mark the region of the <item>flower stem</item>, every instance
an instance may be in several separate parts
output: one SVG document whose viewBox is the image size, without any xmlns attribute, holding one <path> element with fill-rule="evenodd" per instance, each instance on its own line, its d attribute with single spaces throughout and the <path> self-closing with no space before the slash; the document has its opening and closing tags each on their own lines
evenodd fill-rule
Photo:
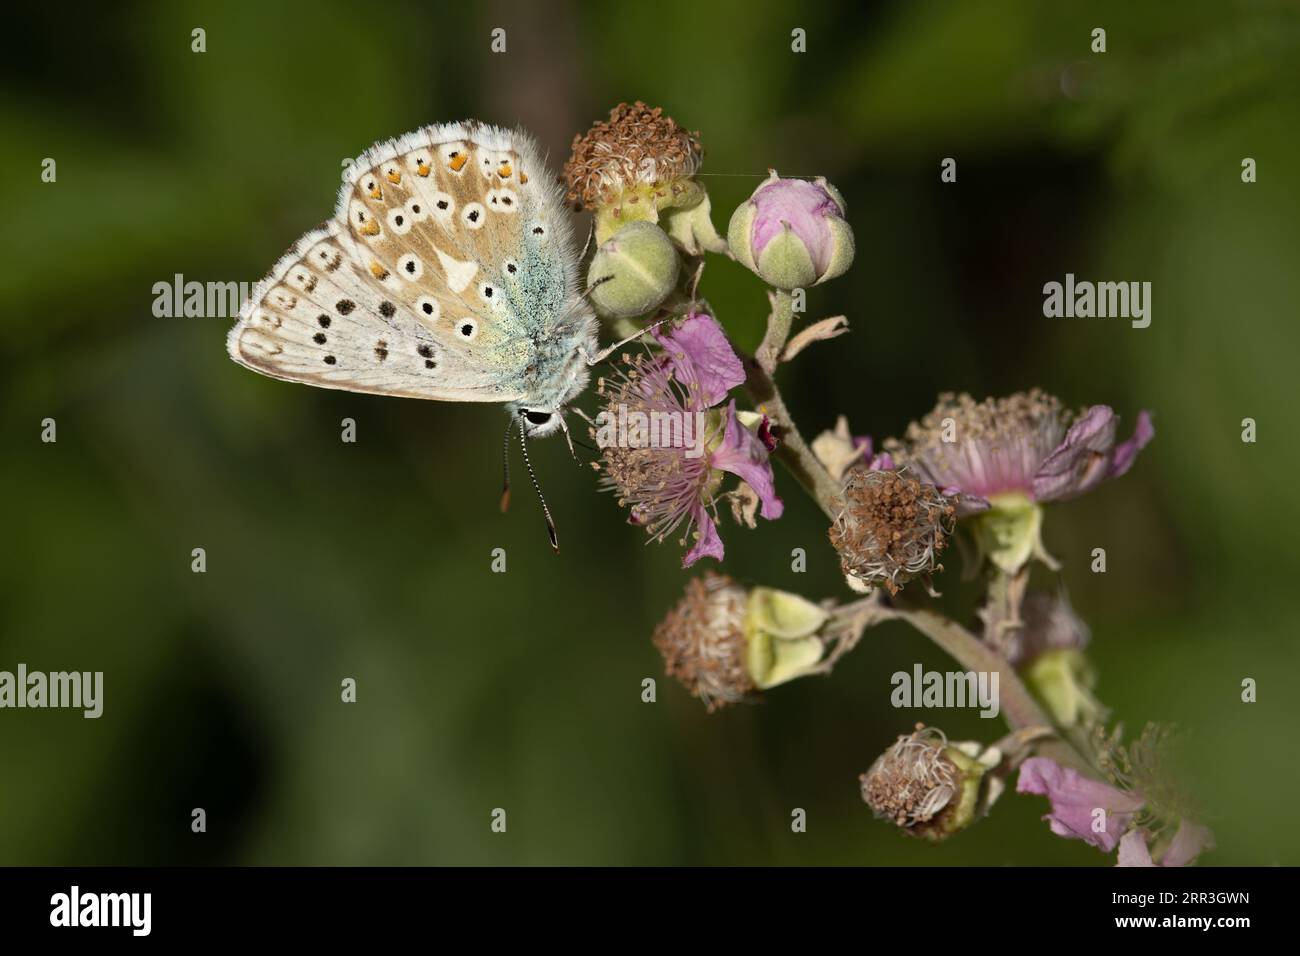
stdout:
<svg viewBox="0 0 1300 956">
<path fill-rule="evenodd" d="M 753 357 L 745 356 L 746 388 L 756 408 L 781 428 L 780 443 L 775 453 L 830 519 L 834 520 L 840 509 L 838 485 L 813 453 L 796 426 L 773 378 L 790 333 L 793 317 L 791 293 L 776 289 L 770 296 L 772 304 L 765 335 Z M 1013 732 L 1054 726 L 1053 722 L 1036 702 L 1007 659 L 957 623 L 930 609 L 905 610 L 865 601 L 844 608 L 855 616 L 862 629 L 884 620 L 897 617 L 912 625 L 968 670 L 999 673 L 999 701 L 1002 714 Z M 1036 744 L 1035 752 L 1094 776 L 1096 771 L 1084 753 L 1059 735 Z M 858 635 L 838 640 L 825 671 L 857 643 Z"/>
<path fill-rule="evenodd" d="M 815 456 L 799 431 L 775 383 L 773 376 L 789 335 L 793 319 L 792 298 L 789 292 L 778 290 L 771 294 L 772 308 L 764 338 L 754 356 L 745 358 L 746 388 L 756 408 L 780 428 L 780 442 L 775 454 L 830 518 L 834 518 L 838 510 L 836 503 L 839 487 Z"/>
<path fill-rule="evenodd" d="M 959 624 L 930 609 L 904 610 L 895 609 L 894 616 L 906 621 L 928 637 L 967 670 L 999 673 L 999 700 L 1001 712 L 1012 730 L 1022 730 L 1035 727 L 1055 727 L 1054 723 L 1034 699 L 1009 662 Z M 1091 775 L 1096 772 L 1085 755 L 1064 738 L 1058 736 L 1038 744 L 1035 749 L 1041 755 Z"/>
</svg>

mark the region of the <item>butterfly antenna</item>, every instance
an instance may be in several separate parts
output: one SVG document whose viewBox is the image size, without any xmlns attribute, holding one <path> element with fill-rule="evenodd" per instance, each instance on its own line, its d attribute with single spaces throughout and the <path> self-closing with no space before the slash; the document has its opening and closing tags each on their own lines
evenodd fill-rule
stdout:
<svg viewBox="0 0 1300 956">
<path fill-rule="evenodd" d="M 514 423 L 507 420 L 507 427 L 504 434 L 502 464 L 503 462 L 503 485 L 500 503 L 500 509 L 503 514 L 507 512 L 510 500 L 509 453 L 509 445 L 511 433 Z"/>
<path fill-rule="evenodd" d="M 519 420 L 519 431 L 524 463 L 542 507 L 546 523 L 548 537 L 554 553 L 559 554 L 558 537 L 556 527 L 541 490 L 540 485 L 532 468 L 528 455 L 527 442 L 522 411 Z"/>
</svg>

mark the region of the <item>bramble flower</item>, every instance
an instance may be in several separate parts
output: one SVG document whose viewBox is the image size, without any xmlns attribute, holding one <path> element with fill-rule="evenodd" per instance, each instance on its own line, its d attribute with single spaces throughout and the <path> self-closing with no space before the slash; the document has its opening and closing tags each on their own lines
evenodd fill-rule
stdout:
<svg viewBox="0 0 1300 956">
<path fill-rule="evenodd" d="M 1051 812 L 1044 817 L 1050 824 L 1052 832 L 1060 836 L 1082 840 L 1108 853 L 1116 849 L 1123 833 L 1127 830 L 1145 802 L 1140 794 L 1127 792 L 1090 778 L 1071 768 L 1061 766 L 1048 758 L 1031 757 L 1021 765 L 1016 792 L 1047 796 L 1051 803 Z"/>
<path fill-rule="evenodd" d="M 909 580 L 943 569 L 937 558 L 946 547 L 955 521 L 956 505 L 930 484 L 924 483 L 904 472 L 851 467 L 844 474 L 840 499 L 841 507 L 828 534 L 841 560 L 841 567 L 850 586 L 859 591 L 882 586 L 894 594 Z"/>
<path fill-rule="evenodd" d="M 1169 773 L 1163 765 L 1163 754 L 1170 735 L 1170 730 L 1149 724 L 1138 741 L 1124 748 L 1114 740 L 1103 743 L 1102 763 L 1117 786 L 1096 781 L 1046 758 L 1032 757 L 1022 764 L 1017 792 L 1047 795 L 1052 802 L 1052 812 L 1046 816 L 1054 833 L 1065 837 L 1082 839 L 1108 853 L 1119 847 L 1117 866 L 1188 866 L 1203 852 L 1216 846 L 1212 831 L 1194 820 L 1184 798 L 1171 786 Z"/>
<path fill-rule="evenodd" d="M 687 568 L 706 555 L 721 560 L 725 551 L 715 523 L 716 505 L 725 473 L 736 475 L 758 496 L 763 517 L 774 521 L 783 513 L 783 503 L 776 493 L 768 448 L 762 439 L 742 423 L 733 401 L 720 408 L 730 389 L 744 381 L 745 371 L 717 321 L 704 313 L 691 313 L 679 326 L 655 334 L 664 351 L 626 358 L 615 376 L 598 382 L 598 393 L 606 400 L 605 425 L 591 434 L 602 451 L 602 461 L 595 465 L 602 473 L 602 487 L 617 492 L 619 504 L 630 508 L 630 521 L 645 528 L 650 537 L 661 542 L 684 526 L 682 545 L 690 544 L 682 565 Z M 681 423 L 674 441 L 621 441 L 608 437 L 614 422 L 631 420 L 653 423 Z"/>
<path fill-rule="evenodd" d="M 658 226 L 646 221 L 635 221 L 624 226 L 597 248 L 589 267 L 588 283 L 592 305 L 600 315 L 613 318 L 627 318 L 647 314 L 656 308 L 669 296 L 676 284 L 679 271 L 679 257 L 670 239 Z"/>
<path fill-rule="evenodd" d="M 786 290 L 809 287 L 836 277 L 847 271 L 854 258 L 854 239 L 852 230 L 844 217 L 846 204 L 838 191 L 821 177 L 811 182 L 799 179 L 781 179 L 773 169 L 769 178 L 733 214 L 728 227 L 728 244 L 735 258 L 773 287 Z"/>
<path fill-rule="evenodd" d="M 652 640 L 664 658 L 666 674 L 678 680 L 712 712 L 752 696 L 756 691 L 769 688 L 813 672 L 822 658 L 826 646 L 818 632 L 831 616 L 827 611 L 797 595 L 768 588 L 745 589 L 726 576 L 711 572 L 690 581 L 681 600 L 657 627 Z"/>
<path fill-rule="evenodd" d="M 694 178 L 704 155 L 698 135 L 681 127 L 660 108 L 651 108 L 639 101 L 631 105 L 623 103 L 611 110 L 608 120 L 595 123 L 586 133 L 575 136 L 563 173 L 568 199 L 578 209 L 589 209 L 595 214 L 596 242 L 603 243 L 629 221 L 662 222 L 665 231 L 689 254 L 696 255 L 704 248 L 718 253 L 727 247 L 710 221 L 708 193 Z"/>
<path fill-rule="evenodd" d="M 1139 452 L 1155 435 L 1149 411 L 1140 411 L 1132 438 L 1116 444 L 1118 418 L 1108 405 L 1092 405 L 1076 417 L 1055 398 L 1037 390 L 977 403 L 968 395 L 942 394 L 934 411 L 909 426 L 904 441 L 891 440 L 886 446 L 900 464 L 908 465 L 947 494 L 962 493 L 961 514 L 982 513 L 972 526 L 978 543 L 995 565 L 1013 575 L 1033 556 L 1055 566 L 1041 545 L 1041 504 L 1075 497 L 1129 470 Z"/>
<path fill-rule="evenodd" d="M 899 736 L 896 742 L 880 756 L 860 778 L 862 796 L 877 818 L 888 819 L 909 835 L 939 841 L 968 826 L 985 813 L 1001 791 L 1000 783 L 985 774 L 1002 762 L 998 748 L 984 748 L 973 742 L 950 745 L 942 731 L 919 724 L 912 734 Z"/>
</svg>

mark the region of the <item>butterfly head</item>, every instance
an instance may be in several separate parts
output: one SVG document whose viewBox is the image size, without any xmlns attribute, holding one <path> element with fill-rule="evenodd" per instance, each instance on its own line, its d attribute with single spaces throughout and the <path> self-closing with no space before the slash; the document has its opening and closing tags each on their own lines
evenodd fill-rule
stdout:
<svg viewBox="0 0 1300 956">
<path fill-rule="evenodd" d="M 563 420 L 560 410 L 540 408 L 521 407 L 519 413 L 522 418 L 524 431 L 529 439 L 549 436 L 561 428 Z"/>
<path fill-rule="evenodd" d="M 585 391 L 589 382 L 590 372 L 587 358 L 596 348 L 594 322 L 580 316 L 556 332 L 549 347 L 538 358 L 538 372 L 532 385 L 521 399 L 507 405 L 507 414 L 520 420 L 522 433 L 529 439 L 548 436 L 565 429 L 564 414 Z"/>
</svg>

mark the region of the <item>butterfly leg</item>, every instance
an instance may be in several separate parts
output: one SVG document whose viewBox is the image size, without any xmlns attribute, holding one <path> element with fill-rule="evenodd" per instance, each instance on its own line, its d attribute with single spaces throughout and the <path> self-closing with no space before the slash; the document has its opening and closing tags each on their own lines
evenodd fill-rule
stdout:
<svg viewBox="0 0 1300 956">
<path fill-rule="evenodd" d="M 637 339 L 646 333 L 652 331 L 672 319 L 673 315 L 659 320 L 641 329 L 635 333 L 601 350 L 594 356 L 589 355 L 584 348 L 580 346 L 580 351 L 589 366 L 595 365 L 606 360 L 611 355 L 625 345 Z"/>
<path fill-rule="evenodd" d="M 582 463 L 576 454 L 572 438 L 563 415 L 560 415 L 559 421 L 561 430 L 562 430 L 571 455 L 575 461 L 581 465 Z"/>
</svg>

